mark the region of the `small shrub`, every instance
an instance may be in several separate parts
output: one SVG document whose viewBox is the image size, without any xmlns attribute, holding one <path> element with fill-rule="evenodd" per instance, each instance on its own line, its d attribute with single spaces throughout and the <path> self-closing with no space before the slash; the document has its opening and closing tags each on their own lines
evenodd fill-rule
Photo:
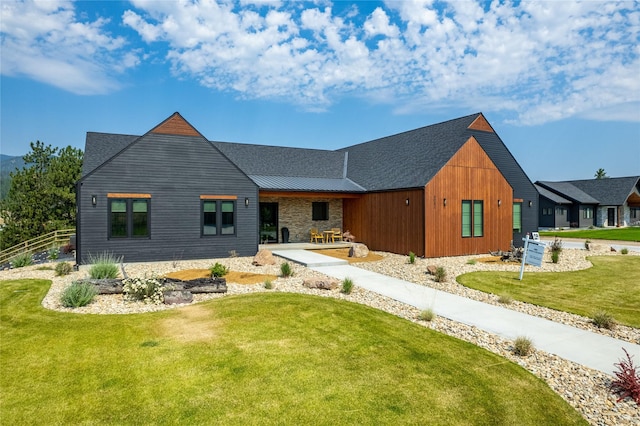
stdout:
<svg viewBox="0 0 640 426">
<path fill-rule="evenodd" d="M 618 368 L 618 371 L 614 371 L 615 379 L 611 382 L 610 389 L 619 396 L 618 402 L 628 397 L 632 398 L 640 406 L 640 375 L 637 368 L 634 364 L 632 358 L 627 351 L 623 348 L 626 358 L 613 365 Z"/>
<path fill-rule="evenodd" d="M 92 279 L 113 279 L 118 277 L 118 268 L 117 263 L 121 262 L 121 258 L 116 258 L 112 253 L 104 252 L 95 257 L 89 255 L 89 261 L 92 265 L 89 271 L 89 274 Z"/>
<path fill-rule="evenodd" d="M 217 262 L 212 266 L 209 269 L 211 273 L 211 276 L 215 278 L 219 278 L 224 276 L 228 274 L 229 270 L 228 268 L 221 264 Z"/>
<path fill-rule="evenodd" d="M 14 268 L 19 268 L 28 266 L 33 265 L 33 258 L 31 253 L 27 252 L 22 252 L 12 258 L 11 262 L 11 266 Z"/>
<path fill-rule="evenodd" d="M 592 320 L 593 324 L 600 328 L 611 329 L 615 328 L 616 322 L 613 316 L 609 313 L 605 311 L 598 311 L 593 315 Z"/>
<path fill-rule="evenodd" d="M 513 301 L 513 299 L 511 295 L 505 293 L 500 295 L 499 294 L 498 301 L 499 303 L 504 304 L 511 304 Z"/>
<path fill-rule="evenodd" d="M 411 250 L 411 252 L 409 252 L 409 264 L 414 264 L 415 262 L 415 252 L 414 254 Z"/>
<path fill-rule="evenodd" d="M 58 247 L 52 247 L 47 251 L 48 259 L 52 260 L 56 260 L 60 257 L 59 256 L 60 251 Z"/>
<path fill-rule="evenodd" d="M 518 336 L 515 340 L 513 344 L 513 351 L 515 355 L 522 356 L 528 356 L 531 352 L 533 348 L 533 343 L 529 338 L 522 336 Z"/>
<path fill-rule="evenodd" d="M 281 276 L 286 278 L 289 277 L 293 276 L 293 271 L 290 264 L 287 262 L 283 262 L 280 266 Z"/>
<path fill-rule="evenodd" d="M 620 252 L 623 256 L 624 255 L 628 254 L 628 249 L 626 248 L 622 248 Z"/>
<path fill-rule="evenodd" d="M 589 240 L 585 240 L 584 246 L 586 250 L 589 250 L 590 248 L 591 241 Z"/>
<path fill-rule="evenodd" d="M 426 309 L 421 311 L 418 317 L 420 320 L 429 322 L 433 320 L 435 317 L 435 313 L 432 308 L 428 308 Z"/>
<path fill-rule="evenodd" d="M 64 290 L 61 296 L 61 302 L 63 306 L 72 308 L 85 306 L 93 301 L 98 292 L 96 288 L 93 284 L 74 281 L 71 285 Z"/>
<path fill-rule="evenodd" d="M 446 272 L 444 268 L 445 267 L 437 267 L 434 276 L 434 280 L 437 282 L 444 282 L 446 278 Z"/>
<path fill-rule="evenodd" d="M 264 288 L 267 289 L 271 289 L 273 288 L 273 284 L 272 284 L 271 280 L 267 279 L 264 282 Z"/>
<path fill-rule="evenodd" d="M 130 278 L 123 280 L 123 292 L 126 299 L 131 300 L 142 301 L 146 303 L 159 304 L 163 303 L 164 299 L 164 291 L 168 290 L 160 279 L 156 278 Z"/>
<path fill-rule="evenodd" d="M 71 273 L 73 268 L 72 265 L 66 262 L 61 262 L 57 264 L 55 268 L 55 272 L 57 276 L 63 276 L 67 275 Z"/>
<path fill-rule="evenodd" d="M 352 292 L 353 288 L 354 285 L 352 280 L 350 278 L 346 278 L 342 281 L 342 285 L 341 292 L 345 294 L 349 294 Z"/>
<path fill-rule="evenodd" d="M 559 252 L 554 251 L 552 252 L 551 253 L 551 257 L 552 263 L 557 264 L 559 261 L 559 256 L 560 256 Z"/>
<path fill-rule="evenodd" d="M 477 263 L 476 259 L 469 259 L 466 263 L 469 265 L 475 265 Z"/>
<path fill-rule="evenodd" d="M 550 246 L 551 255 L 552 263 L 558 263 L 560 255 L 562 251 L 562 241 L 556 237 Z"/>
</svg>

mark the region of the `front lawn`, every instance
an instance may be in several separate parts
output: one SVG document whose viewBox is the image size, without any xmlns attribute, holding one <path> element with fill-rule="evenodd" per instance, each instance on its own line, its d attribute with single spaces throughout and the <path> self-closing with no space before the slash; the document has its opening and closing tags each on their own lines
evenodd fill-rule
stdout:
<svg viewBox="0 0 640 426">
<path fill-rule="evenodd" d="M 0 282 L 0 356 L 1 416 L 3 424 L 299 424 L 327 425 L 354 424 L 528 425 L 583 425 L 587 422 L 542 381 L 515 364 L 485 350 L 368 307 L 334 299 L 276 292 L 226 297 L 188 307 L 155 313 L 105 316 L 61 313 L 46 310 L 39 305 L 51 283 L 45 280 L 16 280 Z"/>
<path fill-rule="evenodd" d="M 626 228 L 587 229 L 556 231 L 542 231 L 538 234 L 542 236 L 564 238 L 576 238 L 597 240 L 595 239 L 610 240 L 629 241 L 636 242 L 640 241 L 640 227 L 628 227 Z"/>
<path fill-rule="evenodd" d="M 522 282 L 518 280 L 519 272 L 475 272 L 462 275 L 457 278 L 458 282 L 465 286 L 496 295 L 507 294 L 518 300 L 580 315 L 590 317 L 597 311 L 604 310 L 613 315 L 617 322 L 640 329 L 640 256 L 594 256 L 587 259 L 595 265 L 588 270 L 555 273 L 547 272 L 543 273 L 525 272 Z"/>
</svg>

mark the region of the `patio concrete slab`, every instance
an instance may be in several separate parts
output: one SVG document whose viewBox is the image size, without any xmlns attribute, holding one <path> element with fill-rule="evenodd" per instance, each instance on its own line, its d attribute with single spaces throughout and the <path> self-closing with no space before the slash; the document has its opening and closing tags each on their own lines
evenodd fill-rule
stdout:
<svg viewBox="0 0 640 426">
<path fill-rule="evenodd" d="M 304 264 L 313 269 L 338 279 L 351 278 L 356 285 L 420 309 L 432 308 L 437 315 L 484 330 L 510 340 L 523 336 L 530 338 L 536 348 L 599 371 L 612 375 L 615 369 L 614 364 L 624 356 L 622 348 L 626 349 L 636 360 L 640 359 L 640 345 L 631 343 L 599 334 L 497 306 L 484 303 L 351 266 L 346 262 L 331 258 L 315 253 L 307 253 L 303 250 L 297 251 L 284 250 L 273 253 L 293 261 Z"/>
</svg>

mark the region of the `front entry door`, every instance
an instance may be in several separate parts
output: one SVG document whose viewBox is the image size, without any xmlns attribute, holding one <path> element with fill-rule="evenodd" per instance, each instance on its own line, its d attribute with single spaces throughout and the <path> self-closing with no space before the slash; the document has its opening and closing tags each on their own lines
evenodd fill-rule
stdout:
<svg viewBox="0 0 640 426">
<path fill-rule="evenodd" d="M 608 208 L 608 216 L 607 225 L 610 226 L 615 226 L 615 208 Z"/>
<path fill-rule="evenodd" d="M 270 243 L 278 243 L 278 203 L 272 202 L 260 202 L 259 205 L 260 215 L 259 220 L 260 244 Z"/>
</svg>

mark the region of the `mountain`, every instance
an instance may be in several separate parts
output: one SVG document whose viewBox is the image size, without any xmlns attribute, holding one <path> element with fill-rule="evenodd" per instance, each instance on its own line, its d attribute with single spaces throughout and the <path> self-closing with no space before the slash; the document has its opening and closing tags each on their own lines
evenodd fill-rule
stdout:
<svg viewBox="0 0 640 426">
<path fill-rule="evenodd" d="M 8 192 L 10 185 L 10 173 L 18 169 L 22 169 L 25 165 L 25 163 L 22 156 L 11 156 L 3 154 L 0 154 L 0 199 L 4 199 L 4 198 Z"/>
</svg>

